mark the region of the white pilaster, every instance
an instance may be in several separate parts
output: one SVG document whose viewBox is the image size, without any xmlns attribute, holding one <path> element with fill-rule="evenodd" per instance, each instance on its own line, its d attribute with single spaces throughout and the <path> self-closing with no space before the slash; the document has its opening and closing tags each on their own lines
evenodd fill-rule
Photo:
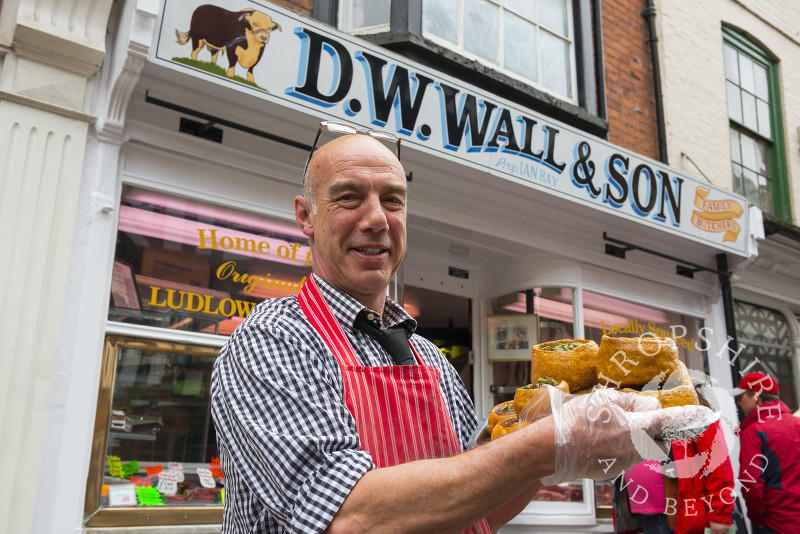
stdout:
<svg viewBox="0 0 800 534">
<path fill-rule="evenodd" d="M 4 241 L 0 275 L 0 335 L 3 340 L 3 355 L 0 359 L 0 427 L 2 431 L 5 482 L 0 488 L 0 532 L 32 532 L 42 461 L 65 296 L 88 125 L 92 118 L 89 112 L 94 77 L 104 56 L 104 40 L 111 0 L 22 0 L 6 2 L 0 12 L 0 137 L 0 233 Z"/>
</svg>

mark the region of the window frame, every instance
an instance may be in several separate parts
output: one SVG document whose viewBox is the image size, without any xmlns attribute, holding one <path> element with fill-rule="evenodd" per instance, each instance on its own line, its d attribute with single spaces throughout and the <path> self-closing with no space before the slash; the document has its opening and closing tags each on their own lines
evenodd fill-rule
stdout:
<svg viewBox="0 0 800 534">
<path fill-rule="evenodd" d="M 503 4 L 503 0 L 486 0 L 498 8 L 498 23 L 499 33 L 497 37 L 498 55 L 501 63 L 505 63 L 503 14 L 507 12 L 532 23 L 541 31 L 547 32 L 568 43 L 570 60 L 569 90 L 572 96 L 566 96 L 546 87 L 541 81 L 533 80 L 512 71 L 499 63 L 493 63 L 488 60 L 468 51 L 464 46 L 464 0 L 455 0 L 458 2 L 457 43 L 453 43 L 432 33 L 421 30 L 421 36 L 468 59 L 485 65 L 497 71 L 510 78 L 531 86 L 562 100 L 577 105 L 579 101 L 578 78 L 579 59 L 576 38 L 576 18 L 573 3 L 569 0 L 565 0 L 566 16 L 568 20 L 567 36 L 561 36 L 553 32 L 539 21 L 532 21 L 508 8 Z M 542 69 L 541 36 L 537 40 L 537 76 L 541 79 Z M 347 3 L 342 1 L 339 5 Z"/>
<path fill-rule="evenodd" d="M 589 292 L 701 320 L 704 326 L 709 326 L 712 312 L 707 309 L 704 297 L 689 288 L 679 289 L 636 277 L 570 260 L 539 259 L 485 271 L 479 276 L 482 280 L 498 280 L 499 273 L 503 271 L 506 282 L 483 287 L 479 301 L 479 322 L 476 326 L 476 357 L 475 408 L 479 418 L 493 407 L 490 386 L 493 378 L 486 350 L 488 335 L 485 318 L 492 313 L 492 299 L 498 296 L 533 288 L 569 288 L 573 290 L 573 338 L 585 340 L 584 292 Z M 589 511 L 586 503 L 573 503 L 572 511 L 548 510 L 544 503 L 553 504 L 547 501 L 533 501 L 509 524 L 514 530 L 534 525 L 563 526 L 583 525 L 588 528 L 592 525 L 606 524 L 613 516 L 613 505 L 598 505 L 596 498 L 596 485 L 586 478 L 584 495 L 591 493 L 592 505 Z M 704 354 L 704 369 L 710 367 L 706 375 L 721 376 L 709 357 L 710 352 Z"/>
<path fill-rule="evenodd" d="M 741 377 L 742 368 L 754 372 L 765 372 L 775 377 L 779 378 L 771 367 L 772 363 L 771 359 L 764 361 L 758 358 L 758 354 L 753 355 L 749 353 L 748 348 L 763 349 L 785 349 L 788 354 L 786 359 L 792 368 L 792 377 L 794 381 L 790 388 L 783 382 L 778 382 L 782 393 L 791 389 L 794 399 L 800 399 L 800 363 L 797 358 L 797 344 L 794 340 L 798 334 L 798 326 L 800 326 L 800 315 L 794 314 L 791 310 L 760 295 L 745 293 L 734 298 L 734 312 L 739 343 L 744 349 L 743 358 L 737 358 L 735 364 L 738 377 Z M 745 318 L 739 315 L 740 305 L 761 309 L 783 318 L 788 332 L 786 345 L 770 343 L 747 338 L 742 327 L 742 323 Z M 743 364 L 745 359 L 752 359 L 761 363 L 751 367 Z"/>
<path fill-rule="evenodd" d="M 602 5 L 599 0 L 567 0 L 572 16 L 574 99 L 570 100 L 562 98 L 500 70 L 461 54 L 450 46 L 445 46 L 424 36 L 422 30 L 422 0 L 392 0 L 389 27 L 382 25 L 347 32 L 366 39 L 451 75 L 479 86 L 525 106 L 541 110 L 556 119 L 603 138 L 608 134 L 607 109 L 603 61 Z M 342 5 L 349 0 L 318 0 L 313 4 L 312 17 L 337 28 Z"/>
<path fill-rule="evenodd" d="M 595 499 L 595 482 L 589 479 L 579 479 L 583 490 L 583 500 L 578 502 L 530 501 L 523 510 L 507 523 L 512 528 L 534 526 L 565 526 L 588 527 L 598 524 L 596 520 L 611 517 L 611 507 L 597 505 Z M 582 289 L 580 284 L 563 281 L 559 283 L 543 283 L 539 285 L 529 280 L 530 286 L 523 284 L 514 284 L 515 289 L 506 292 L 501 290 L 496 296 L 483 297 L 480 313 L 481 326 L 480 331 L 482 342 L 480 346 L 482 352 L 481 363 L 485 366 L 475 377 L 482 381 L 484 387 L 494 379 L 487 349 L 489 340 L 488 319 L 492 314 L 491 300 L 499 295 L 524 292 L 539 289 L 568 289 L 571 293 L 573 339 L 582 339 L 584 335 Z M 533 292 L 526 303 L 526 313 L 533 313 Z M 479 418 L 491 408 L 482 409 L 476 404 L 475 408 Z M 477 400 L 479 388 L 475 388 Z M 544 342 L 540 338 L 537 343 Z"/>
<path fill-rule="evenodd" d="M 791 199 L 789 193 L 784 131 L 780 93 L 781 93 L 778 68 L 779 60 L 756 42 L 749 35 L 726 26 L 722 26 L 723 42 L 766 68 L 769 99 L 770 99 L 769 110 L 772 140 L 767 138 L 746 126 L 742 123 L 733 119 L 728 115 L 729 130 L 743 131 L 755 138 L 767 142 L 770 146 L 769 160 L 772 173 L 772 207 L 774 215 L 787 222 L 792 223 Z M 734 188 L 733 171 L 731 166 L 731 186 Z M 731 165 L 735 162 L 730 157 Z"/>
<path fill-rule="evenodd" d="M 186 343 L 108 334 L 104 341 L 95 419 L 84 505 L 84 527 L 164 526 L 187 525 L 222 524 L 223 506 L 216 505 L 196 506 L 142 507 L 138 506 L 124 507 L 101 507 L 101 493 L 108 440 L 118 355 L 119 350 L 126 348 L 154 351 L 162 351 L 196 355 L 215 359 L 219 351 L 219 346 Z"/>
</svg>

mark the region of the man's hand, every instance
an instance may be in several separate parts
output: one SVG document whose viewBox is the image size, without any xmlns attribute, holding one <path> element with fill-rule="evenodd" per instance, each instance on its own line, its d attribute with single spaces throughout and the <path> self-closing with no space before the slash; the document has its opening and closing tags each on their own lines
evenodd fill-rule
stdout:
<svg viewBox="0 0 800 534">
<path fill-rule="evenodd" d="M 731 528 L 730 524 L 721 523 L 713 521 L 709 521 L 709 527 L 711 531 L 711 534 L 727 534 Z"/>
<path fill-rule="evenodd" d="M 582 478 L 601 480 L 613 478 L 644 459 L 665 459 L 668 444 L 655 442 L 651 437 L 666 428 L 677 427 L 694 420 L 701 420 L 710 413 L 707 408 L 699 406 L 687 406 L 662 409 L 657 399 L 632 393 L 625 393 L 612 389 L 601 389 L 586 395 L 572 396 L 548 386 L 554 426 L 556 451 L 555 474 L 542 480 L 543 484 L 549 485 Z M 526 421 L 528 405 L 519 418 Z M 529 410 L 538 410 L 541 414 L 541 407 L 532 406 Z"/>
</svg>

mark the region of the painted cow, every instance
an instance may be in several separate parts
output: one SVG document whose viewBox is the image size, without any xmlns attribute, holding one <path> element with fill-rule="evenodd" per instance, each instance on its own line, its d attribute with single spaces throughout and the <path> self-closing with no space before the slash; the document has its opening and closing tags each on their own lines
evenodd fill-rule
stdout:
<svg viewBox="0 0 800 534">
<path fill-rule="evenodd" d="M 234 77 L 234 70 L 237 63 L 247 70 L 247 80 L 254 83 L 253 69 L 263 55 L 264 47 L 269 41 L 270 33 L 275 30 L 281 31 L 281 26 L 274 22 L 270 16 L 252 9 L 247 9 L 237 12 L 233 12 L 214 5 L 202 5 L 195 9 L 192 15 L 189 32 L 175 30 L 178 43 L 184 46 L 191 38 L 192 44 L 191 60 L 197 60 L 198 53 L 207 46 L 212 55 L 212 62 L 216 63 L 218 53 L 224 50 L 227 55 L 229 66 L 226 72 L 227 77 Z"/>
</svg>

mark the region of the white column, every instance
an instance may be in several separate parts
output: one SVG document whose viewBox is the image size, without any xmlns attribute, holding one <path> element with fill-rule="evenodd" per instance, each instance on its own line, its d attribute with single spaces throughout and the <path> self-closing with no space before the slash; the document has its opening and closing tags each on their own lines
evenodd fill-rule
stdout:
<svg viewBox="0 0 800 534">
<path fill-rule="evenodd" d="M 88 114 L 95 74 L 104 56 L 105 31 L 112 0 L 23 0 L 4 2 L 0 17 L 0 206 L 0 235 L 4 239 L 0 264 L 0 337 L 3 351 L 0 361 L 0 426 L 3 446 L 4 482 L 0 487 L 0 532 L 31 532 L 39 483 L 62 316 L 65 309 L 65 293 L 82 172 L 87 130 L 92 117 Z"/>
<path fill-rule="evenodd" d="M 91 109 L 95 119 L 88 133 L 69 272 L 66 300 L 54 373 L 58 378 L 51 395 L 50 412 L 42 458 L 42 465 L 33 531 L 39 534 L 54 534 L 80 527 L 84 517 L 85 491 L 92 444 L 102 350 L 109 298 L 121 183 L 121 153 L 127 138 L 124 134 L 125 118 L 130 97 L 146 60 L 158 10 L 158 2 L 151 0 L 116 1 L 110 17 L 106 57 L 96 85 Z"/>
</svg>

